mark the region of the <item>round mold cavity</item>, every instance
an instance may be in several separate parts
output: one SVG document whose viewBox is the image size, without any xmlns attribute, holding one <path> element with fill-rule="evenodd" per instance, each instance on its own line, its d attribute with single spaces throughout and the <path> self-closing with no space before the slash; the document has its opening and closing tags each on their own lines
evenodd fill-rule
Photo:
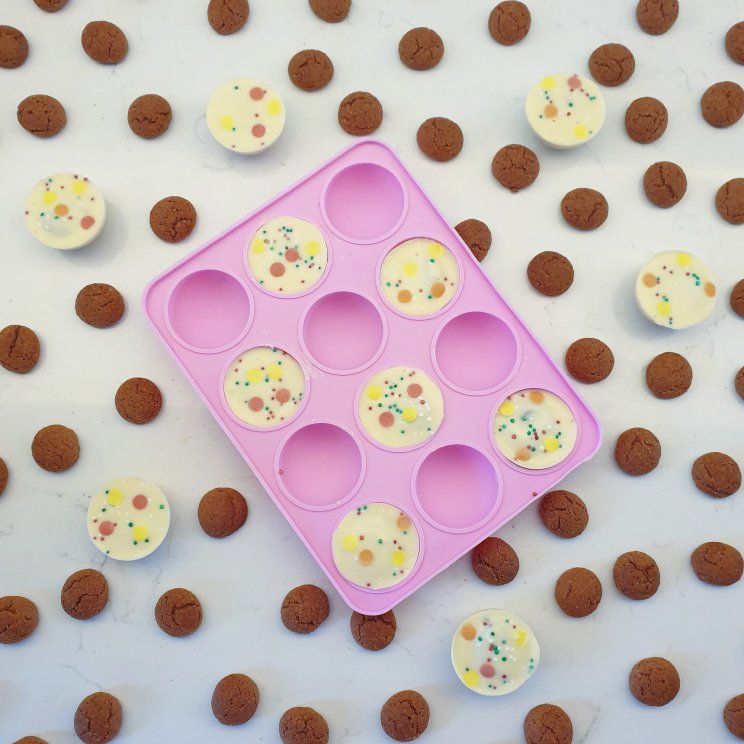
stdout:
<svg viewBox="0 0 744 744">
<path fill-rule="evenodd" d="M 253 303 L 247 286 L 234 275 L 218 269 L 209 268 L 197 271 L 181 279 L 168 295 L 165 305 L 165 321 L 171 335 L 183 346 L 195 352 L 216 353 L 231 348 L 247 333 L 253 318 Z"/>
<path fill-rule="evenodd" d="M 373 163 L 361 162 L 347 167 L 336 173 L 326 185 L 321 196 L 321 212 L 326 222 L 338 236 L 352 243 L 365 244 L 377 242 L 390 236 L 400 227 L 406 215 L 408 204 L 407 193 L 400 179 L 387 168 Z"/>
<path fill-rule="evenodd" d="M 300 322 L 300 341 L 304 352 L 323 370 L 341 375 L 357 373 L 370 365 L 382 354 L 387 338 L 387 327 L 384 317 L 376 305 L 366 296 L 350 291 L 340 291 L 325 295 L 305 310 Z"/>
<path fill-rule="evenodd" d="M 483 395 L 493 392 L 510 380 L 518 366 L 521 354 L 521 347 L 517 336 L 509 324 L 496 316 L 480 311 L 470 311 L 455 317 L 439 328 L 434 337 L 432 348 L 433 363 L 438 373 L 446 383 L 456 391 L 467 394 Z"/>
<path fill-rule="evenodd" d="M 412 495 L 417 508 L 430 523 L 441 530 L 452 533 L 463 533 L 478 529 L 491 519 L 499 507 L 502 495 L 501 480 L 496 466 L 483 451 L 469 444 L 456 442 L 444 445 L 428 453 L 417 463 L 412 476 Z"/>
<path fill-rule="evenodd" d="M 336 508 L 351 499 L 361 486 L 366 470 L 366 463 L 361 445 L 354 435 L 347 429 L 327 422 L 314 422 L 297 429 L 288 436 L 280 446 L 275 461 L 275 475 L 282 491 L 296 506 L 313 511 L 323 511 Z"/>
</svg>

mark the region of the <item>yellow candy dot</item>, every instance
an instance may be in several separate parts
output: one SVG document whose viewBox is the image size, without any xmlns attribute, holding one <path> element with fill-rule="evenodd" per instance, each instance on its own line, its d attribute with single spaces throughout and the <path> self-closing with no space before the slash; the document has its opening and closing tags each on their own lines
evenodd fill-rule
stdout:
<svg viewBox="0 0 744 744">
<path fill-rule="evenodd" d="M 544 447 L 547 452 L 553 452 L 558 449 L 558 440 L 554 437 L 549 437 L 544 440 Z"/>
<path fill-rule="evenodd" d="M 356 536 L 352 534 L 345 534 L 342 539 L 342 546 L 344 550 L 348 552 L 352 552 L 357 548 L 358 540 Z"/>
<path fill-rule="evenodd" d="M 109 490 L 107 496 L 107 502 L 112 505 L 117 506 L 123 504 L 124 498 L 123 493 L 119 489 L 113 488 Z"/>
<path fill-rule="evenodd" d="M 306 250 L 308 257 L 313 257 L 317 255 L 320 251 L 320 244 L 316 241 L 310 241 L 307 243 Z"/>
<path fill-rule="evenodd" d="M 666 316 L 670 314 L 671 310 L 670 303 L 663 301 L 657 304 L 657 312 L 661 315 Z"/>
<path fill-rule="evenodd" d="M 220 124 L 221 128 L 225 130 L 230 131 L 235 127 L 235 122 L 233 117 L 228 115 L 220 117 Z"/>
<path fill-rule="evenodd" d="M 149 534 L 147 527 L 143 525 L 136 525 L 132 531 L 132 536 L 134 540 L 139 541 L 143 541 L 148 538 Z"/>
<path fill-rule="evenodd" d="M 406 555 L 405 551 L 401 550 L 397 550 L 392 553 L 391 557 L 391 561 L 394 566 L 398 567 L 403 566 L 406 561 Z"/>
<path fill-rule="evenodd" d="M 247 378 L 249 382 L 254 383 L 260 382 L 262 378 L 262 374 L 260 370 L 256 368 L 253 368 L 248 370 L 247 374 Z"/>
<path fill-rule="evenodd" d="M 412 407 L 408 407 L 403 410 L 402 416 L 405 422 L 411 423 L 417 420 L 418 414 L 416 409 Z"/>
<path fill-rule="evenodd" d="M 379 385 L 370 385 L 367 389 L 366 393 L 368 398 L 372 400 L 376 400 L 380 398 L 382 394 L 382 391 Z"/>
<path fill-rule="evenodd" d="M 679 266 L 684 267 L 688 266 L 692 263 L 692 258 L 690 254 L 684 253 L 678 253 L 676 257 L 676 261 Z"/>
<path fill-rule="evenodd" d="M 259 239 L 255 239 L 251 245 L 251 250 L 253 254 L 261 254 L 265 249 L 265 245 L 263 241 Z"/>
<path fill-rule="evenodd" d="M 75 195 L 82 195 L 87 189 L 87 184 L 84 180 L 76 179 L 73 183 L 72 190 Z"/>
<path fill-rule="evenodd" d="M 499 413 L 504 416 L 510 416 L 514 414 L 515 408 L 514 404 L 510 401 L 504 401 L 499 408 Z"/>
<path fill-rule="evenodd" d="M 404 264 L 403 269 L 403 273 L 407 276 L 411 277 L 416 275 L 418 268 L 417 263 L 409 261 Z"/>
<path fill-rule="evenodd" d="M 515 644 L 520 647 L 525 645 L 527 641 L 527 634 L 525 630 L 519 627 L 515 632 Z"/>
<path fill-rule="evenodd" d="M 577 124 L 573 130 L 574 136 L 578 139 L 584 139 L 588 136 L 589 132 L 587 126 L 583 124 Z"/>
<path fill-rule="evenodd" d="M 548 90 L 552 89 L 556 87 L 556 79 L 552 76 L 547 76 L 542 79 L 540 86 L 544 89 Z"/>
<path fill-rule="evenodd" d="M 467 687 L 475 687 L 479 684 L 480 678 L 479 674 L 476 671 L 472 670 L 467 672 L 463 675 L 463 681 Z"/>
<path fill-rule="evenodd" d="M 279 115 L 282 111 L 282 106 L 280 102 L 276 99 L 271 99 L 267 104 L 267 110 L 268 114 L 273 115 Z"/>
<path fill-rule="evenodd" d="M 53 204 L 57 200 L 58 196 L 55 192 L 45 192 L 43 198 L 43 204 Z"/>
<path fill-rule="evenodd" d="M 268 375 L 270 379 L 275 380 L 280 380 L 282 377 L 282 367 L 276 364 L 269 366 L 268 371 Z"/>
<path fill-rule="evenodd" d="M 431 243 L 429 247 L 429 253 L 430 257 L 436 259 L 441 257 L 444 253 L 444 248 L 441 244 L 437 243 Z"/>
</svg>

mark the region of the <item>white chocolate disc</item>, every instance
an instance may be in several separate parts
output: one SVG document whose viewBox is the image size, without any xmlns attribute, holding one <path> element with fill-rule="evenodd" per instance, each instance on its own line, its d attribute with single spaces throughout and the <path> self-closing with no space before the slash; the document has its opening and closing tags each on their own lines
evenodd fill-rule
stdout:
<svg viewBox="0 0 744 744">
<path fill-rule="evenodd" d="M 367 380 L 359 398 L 358 413 L 363 428 L 372 439 L 387 447 L 394 448 L 405 448 L 419 445 L 433 437 L 441 425 L 444 417 L 444 401 L 441 391 L 435 382 L 422 371 L 414 368 L 402 366 L 379 371 Z"/>
<path fill-rule="evenodd" d="M 48 247 L 63 250 L 72 250 L 86 246 L 98 237 L 104 227 L 106 216 L 106 207 L 102 194 L 87 178 L 71 173 L 58 173 L 41 180 L 34 186 L 27 199 L 25 213 L 25 223 L 32 236 Z"/>
<path fill-rule="evenodd" d="M 539 389 L 525 389 L 509 395 L 500 405 L 494 418 L 493 427 L 494 440 L 504 456 L 519 466 L 528 469 L 545 469 L 561 463 L 571 454 L 576 443 L 577 424 L 571 411 L 561 398 L 545 390 Z"/>
<path fill-rule="evenodd" d="M 545 77 L 531 89 L 526 98 L 525 109 L 528 122 L 540 139 L 550 146 L 561 149 L 574 147 L 590 140 L 600 131 L 605 119 L 605 103 L 600 89 L 590 80 L 576 74 L 554 74 Z"/>
<path fill-rule="evenodd" d="M 425 316 L 433 314 L 445 307 L 453 298 L 457 290 L 459 282 L 459 269 L 454 257 L 450 251 L 438 242 L 424 238 L 414 238 L 398 245 L 388 253 L 382 263 L 380 273 L 381 288 L 383 295 L 390 305 L 404 315 L 413 316 Z"/>
<path fill-rule="evenodd" d="M 716 300 L 716 286 L 710 270 L 700 259 L 688 253 L 673 251 L 667 251 L 655 255 L 639 272 L 636 282 L 636 301 L 643 314 L 656 324 L 675 329 L 683 329 L 698 324 L 707 318 L 712 311 Z"/>
<path fill-rule="evenodd" d="M 224 380 L 224 392 L 226 403 L 235 416 L 250 425 L 259 428 L 271 428 L 289 420 L 299 412 L 305 393 L 306 378 L 303 370 L 295 359 L 283 350 L 273 347 L 262 346 L 246 350 L 231 363 Z"/>
<path fill-rule="evenodd" d="M 284 104 L 278 94 L 258 80 L 250 78 L 240 78 L 222 84 L 212 95 L 207 108 L 207 124 L 211 133 L 218 143 L 229 149 L 241 154 L 255 154 L 270 147 L 280 136 L 284 128 L 286 115 Z"/>
<path fill-rule="evenodd" d="M 117 560 L 130 561 L 145 557 L 155 551 L 166 537 L 170 524 L 170 508 L 166 497 L 156 485 L 135 477 L 125 477 L 113 481 L 91 498 L 87 514 L 88 534 L 96 547 L 107 556 Z"/>
<path fill-rule="evenodd" d="M 476 693 L 487 696 L 499 696 L 514 692 L 532 676 L 540 661 L 540 647 L 530 628 L 516 615 L 500 610 L 491 609 L 474 613 L 461 623 L 454 635 L 451 648 L 451 660 L 456 673 L 463 684 Z"/>
<path fill-rule="evenodd" d="M 357 507 L 348 513 L 338 525 L 332 536 L 332 552 L 335 565 L 341 575 L 352 584 L 371 589 L 385 589 L 396 585 L 408 578 L 418 559 L 420 543 L 417 529 L 411 519 L 397 507 L 383 503 L 369 503 Z"/>
<path fill-rule="evenodd" d="M 293 217 L 280 217 L 271 220 L 260 227 L 252 238 L 248 247 L 248 262 L 250 270 L 257 282 L 267 290 L 285 295 L 295 295 L 305 292 L 319 282 L 323 276 L 328 264 L 328 251 L 326 242 L 320 230 L 312 223 Z"/>
</svg>

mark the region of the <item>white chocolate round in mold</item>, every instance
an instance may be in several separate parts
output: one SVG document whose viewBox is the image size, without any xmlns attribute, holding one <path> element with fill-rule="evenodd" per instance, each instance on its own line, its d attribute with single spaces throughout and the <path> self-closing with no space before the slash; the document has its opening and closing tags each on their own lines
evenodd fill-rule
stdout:
<svg viewBox="0 0 744 744">
<path fill-rule="evenodd" d="M 597 135 L 605 121 L 605 103 L 600 89 L 590 80 L 576 74 L 560 73 L 546 76 L 531 89 L 526 98 L 525 109 L 528 122 L 538 137 L 550 146 L 561 149 L 572 148 L 588 141 Z"/>
<path fill-rule="evenodd" d="M 716 286 L 710 270 L 700 259 L 686 252 L 666 251 L 656 255 L 642 268 L 637 277 L 635 290 L 637 303 L 644 315 L 656 324 L 677 330 L 687 328 L 699 323 L 706 319 L 712 311 L 716 300 Z"/>
<path fill-rule="evenodd" d="M 418 559 L 420 544 L 417 528 L 408 515 L 396 507 L 385 503 L 370 503 L 361 505 L 350 511 L 341 521 L 332 535 L 332 552 L 335 565 L 341 575 L 348 581 L 356 585 L 370 589 L 385 589 L 396 585 L 408 578 Z"/>
<path fill-rule="evenodd" d="M 224 392 L 226 403 L 235 416 L 249 425 L 259 428 L 272 428 L 293 418 L 299 412 L 305 393 L 306 378 L 303 370 L 295 359 L 285 351 L 275 347 L 262 346 L 248 349 L 233 360 L 224 378 Z"/>
<path fill-rule="evenodd" d="M 213 93 L 207 108 L 207 125 L 215 140 L 226 148 L 241 154 L 255 154 L 272 146 L 282 133 L 285 123 L 286 113 L 283 101 L 277 93 L 260 81 L 252 78 L 241 78 L 226 82 Z"/>
<path fill-rule="evenodd" d="M 453 637 L 451 648 L 451 660 L 456 673 L 463 684 L 476 693 L 487 696 L 499 696 L 514 692 L 530 678 L 538 666 L 540 658 L 540 647 L 530 628 L 516 615 L 500 610 L 490 609 L 473 613 L 459 625 Z"/>
<path fill-rule="evenodd" d="M 259 284 L 270 291 L 287 295 L 294 295 L 304 293 L 318 283 L 323 276 L 328 264 L 328 251 L 326 242 L 320 230 L 311 223 L 295 217 L 286 216 L 273 219 L 262 225 L 252 238 L 248 247 L 248 262 L 251 273 Z"/>
<path fill-rule="evenodd" d="M 525 389 L 509 395 L 500 405 L 494 417 L 493 432 L 495 442 L 505 457 L 521 467 L 534 470 L 550 468 L 564 461 L 572 452 L 576 442 L 577 426 L 574 416 L 563 400 L 554 394 L 542 389 Z"/>
<path fill-rule="evenodd" d="M 107 556 L 117 560 L 130 561 L 145 557 L 155 551 L 166 537 L 170 524 L 170 508 L 166 497 L 156 485 L 135 477 L 125 477 L 113 481 L 91 498 L 87 514 L 88 534 L 96 547 Z"/>
<path fill-rule="evenodd" d="M 98 188 L 86 178 L 72 173 L 58 173 L 42 179 L 34 186 L 27 199 L 25 211 L 25 224 L 31 235 L 46 246 L 60 250 L 71 250 L 83 247 L 95 240 L 103 229 L 106 217 L 106 208 L 104 199 Z"/>
<path fill-rule="evenodd" d="M 436 241 L 425 238 L 414 238 L 397 245 L 385 257 L 380 268 L 380 284 L 383 295 L 391 306 L 404 315 L 417 317 L 431 315 L 442 309 L 453 299 L 459 285 L 459 269 L 453 254 L 441 244 Z"/>
<path fill-rule="evenodd" d="M 441 391 L 435 382 L 420 369 L 403 366 L 380 370 L 367 380 L 359 398 L 358 411 L 360 421 L 367 434 L 374 440 L 387 447 L 394 448 L 406 448 L 419 445 L 431 438 L 441 426 L 444 416 L 444 401 Z"/>
</svg>

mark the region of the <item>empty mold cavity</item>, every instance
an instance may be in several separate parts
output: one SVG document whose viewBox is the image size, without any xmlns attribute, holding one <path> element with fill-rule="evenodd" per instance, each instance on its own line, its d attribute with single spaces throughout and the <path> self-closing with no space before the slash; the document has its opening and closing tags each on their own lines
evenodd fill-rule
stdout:
<svg viewBox="0 0 744 744">
<path fill-rule="evenodd" d="M 502 319 L 484 312 L 474 311 L 462 314 L 449 321 L 440 329 L 435 337 L 433 351 L 433 360 L 438 372 L 451 387 L 461 392 L 475 394 L 485 394 L 491 392 L 509 380 L 518 365 L 520 351 L 517 338 L 511 328 Z"/>
<path fill-rule="evenodd" d="M 353 435 L 345 429 L 329 423 L 318 422 L 307 425 L 292 433 L 280 448 L 275 465 L 277 480 L 283 492 L 297 505 L 310 510 L 319 511 L 335 508 L 350 499 L 359 488 L 364 477 L 365 463 L 360 445 Z"/>
<path fill-rule="evenodd" d="M 501 499 L 501 485 L 495 466 L 483 452 L 468 445 L 460 444 L 449 444 L 431 452 L 417 465 L 413 477 L 413 496 L 417 506 L 426 519 L 435 526 L 448 532 L 457 533 L 471 531 L 483 525 L 495 514 Z"/>
<path fill-rule="evenodd" d="M 317 365 L 327 371 L 348 374 L 356 372 L 370 365 L 382 352 L 386 336 L 386 328 L 382 314 L 374 304 L 364 296 L 349 291 L 341 291 L 326 295 L 313 304 L 304 315 L 301 326 L 301 339 L 304 349 Z"/>
<path fill-rule="evenodd" d="M 392 172 L 381 166 L 371 163 L 359 163 L 347 167 L 336 174 L 327 185 L 322 197 L 321 208 L 324 218 L 333 231 L 342 238 L 357 243 L 373 243 L 389 236 L 402 224 L 407 208 L 407 198 L 402 183 Z"/>
<path fill-rule="evenodd" d="M 191 274 L 181 280 L 174 288 L 168 297 L 166 309 L 166 323 L 173 336 L 183 345 L 191 350 L 203 352 L 219 352 L 231 347 L 244 336 L 250 326 L 253 313 L 252 301 L 245 286 L 233 275 L 214 269 L 205 269 Z"/>
</svg>

